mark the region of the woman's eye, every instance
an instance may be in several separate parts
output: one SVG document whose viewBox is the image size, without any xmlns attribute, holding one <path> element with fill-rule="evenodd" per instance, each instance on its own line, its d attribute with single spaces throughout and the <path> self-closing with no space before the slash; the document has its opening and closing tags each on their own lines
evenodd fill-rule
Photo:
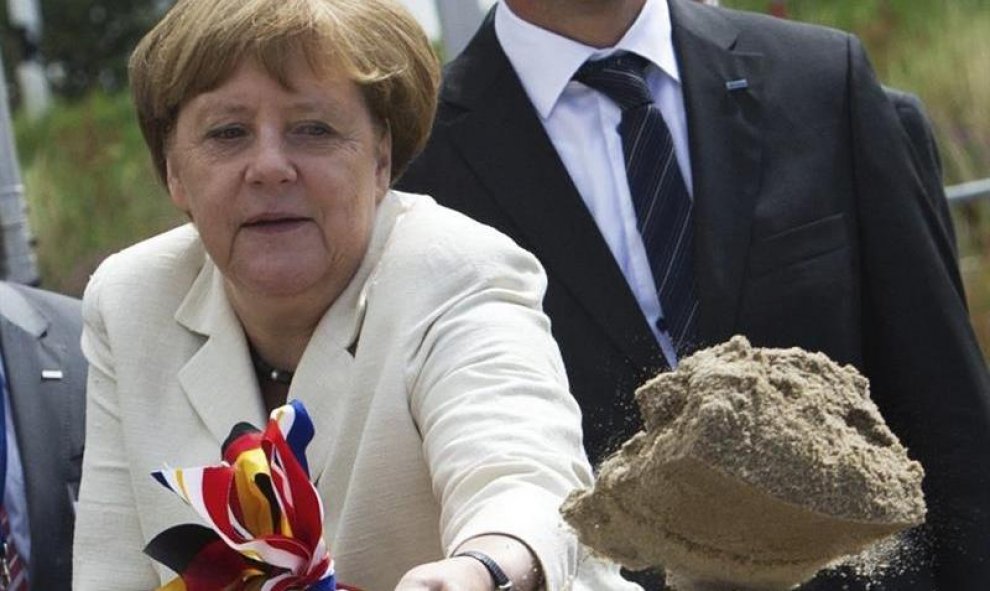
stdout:
<svg viewBox="0 0 990 591">
<path fill-rule="evenodd" d="M 334 131 L 329 126 L 323 123 L 315 122 L 308 122 L 298 125 L 294 130 L 295 133 L 301 135 L 313 137 L 322 137 L 331 135 Z"/>
<path fill-rule="evenodd" d="M 207 132 L 207 138 L 224 141 L 234 140 L 243 137 L 247 133 L 241 126 L 225 126 L 213 129 L 212 129 Z"/>
</svg>

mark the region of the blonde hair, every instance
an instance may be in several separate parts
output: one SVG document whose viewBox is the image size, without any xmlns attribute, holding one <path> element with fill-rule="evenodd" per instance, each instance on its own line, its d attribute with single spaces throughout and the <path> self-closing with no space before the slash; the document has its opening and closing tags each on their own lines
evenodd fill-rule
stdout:
<svg viewBox="0 0 990 591">
<path fill-rule="evenodd" d="M 179 0 L 138 45 L 129 61 L 131 89 L 139 123 L 160 178 L 164 181 L 167 144 L 182 106 L 191 99 L 222 84 L 246 58 L 255 60 L 272 76 L 285 85 L 288 62 L 302 54 L 316 74 L 338 67 L 360 87 L 372 116 L 392 133 L 392 179 L 394 183 L 426 142 L 435 111 L 440 65 L 423 30 L 409 13 L 393 0 Z"/>
</svg>

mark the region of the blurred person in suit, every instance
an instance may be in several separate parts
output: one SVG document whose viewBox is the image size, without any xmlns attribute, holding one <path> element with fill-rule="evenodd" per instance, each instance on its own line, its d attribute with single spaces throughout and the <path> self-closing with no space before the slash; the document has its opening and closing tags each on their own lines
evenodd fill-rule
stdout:
<svg viewBox="0 0 990 591">
<path fill-rule="evenodd" d="M 78 493 L 83 447 L 86 364 L 79 347 L 81 328 L 80 304 L 76 299 L 15 284 L 0 282 L 0 392 L 3 398 L 2 419 L 4 455 L 0 459 L 0 474 L 3 478 L 2 504 L 0 508 L 0 533 L 8 549 L 3 559 L 9 578 L 7 589 L 69 590 L 71 582 L 71 551 L 75 501 Z M 3 576 L 4 565 L 0 565 L 0 580 Z"/>
<path fill-rule="evenodd" d="M 400 182 L 402 189 L 422 192 L 510 235 L 543 262 L 550 280 L 544 305 L 562 350 L 573 394 L 583 410 L 586 448 L 597 463 L 641 426 L 632 395 L 637 385 L 691 351 L 741 333 L 760 346 L 799 346 L 857 366 L 871 381 L 872 395 L 892 428 L 925 468 L 930 523 L 919 534 L 918 565 L 874 583 L 873 589 L 983 589 L 990 578 L 990 379 L 968 318 L 944 201 L 934 197 L 930 158 L 914 147 L 910 111 L 892 107 L 856 37 L 839 31 L 680 0 L 503 0 L 497 4 L 467 48 L 446 69 L 431 141 Z M 664 139 L 653 153 L 661 188 L 647 203 L 670 212 L 672 229 L 656 238 L 639 205 L 644 149 L 629 149 L 623 130 L 645 118 L 660 119 Z M 807 589 L 861 588 L 868 583 L 839 574 L 808 584 Z M 672 235 L 682 238 L 674 258 L 665 249 Z M 657 286 L 677 276 L 673 297 Z M 624 81 L 608 87 L 607 77 Z"/>
</svg>

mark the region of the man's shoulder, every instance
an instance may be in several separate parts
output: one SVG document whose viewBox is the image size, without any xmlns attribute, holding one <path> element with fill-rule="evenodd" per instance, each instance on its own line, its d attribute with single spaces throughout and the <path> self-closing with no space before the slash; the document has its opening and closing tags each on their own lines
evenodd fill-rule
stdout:
<svg viewBox="0 0 990 591">
<path fill-rule="evenodd" d="M 756 34 L 768 35 L 776 37 L 781 35 L 791 38 L 804 38 L 815 40 L 827 41 L 847 37 L 848 33 L 832 27 L 778 17 L 759 12 L 721 7 L 703 7 L 716 12 L 737 26 L 741 31 Z"/>
<path fill-rule="evenodd" d="M 47 310 L 52 310 L 58 313 L 73 314 L 78 314 L 80 303 L 78 298 L 39 288 L 0 281 L 0 315 L 8 316 L 8 309 L 5 305 L 19 298 L 35 306 L 43 307 Z"/>
<path fill-rule="evenodd" d="M 769 56 L 802 61 L 818 59 L 823 53 L 830 54 L 846 46 L 852 36 L 847 32 L 825 26 L 780 18 L 761 13 L 718 7 L 704 6 L 688 0 L 679 0 L 672 9 L 672 23 L 675 37 L 685 31 L 698 35 L 705 36 L 707 32 L 718 30 L 733 31 L 732 51 L 762 53 Z"/>
<path fill-rule="evenodd" d="M 53 292 L 27 286 L 4 282 L 0 282 L 0 316 L 30 332 L 35 332 L 52 321 L 61 327 L 76 329 L 77 333 L 81 322 L 80 301 L 76 298 Z"/>
<path fill-rule="evenodd" d="M 909 116 L 913 118 L 920 118 L 927 119 L 926 111 L 923 103 L 920 98 L 916 94 L 895 88 L 884 86 L 884 92 L 896 109 L 904 116 Z"/>
</svg>

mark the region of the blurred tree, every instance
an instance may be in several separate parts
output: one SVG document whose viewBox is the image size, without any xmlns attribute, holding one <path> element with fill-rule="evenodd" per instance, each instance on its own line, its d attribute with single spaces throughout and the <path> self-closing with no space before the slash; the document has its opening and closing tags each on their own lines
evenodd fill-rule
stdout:
<svg viewBox="0 0 990 591">
<path fill-rule="evenodd" d="M 129 54 L 140 38 L 158 19 L 172 2 L 168 0 L 40 0 L 44 29 L 40 48 L 54 92 L 66 98 L 77 98 L 94 89 L 113 91 L 127 87 L 126 67 Z M 24 49 L 21 35 L 9 26 L 6 9 L 0 17 L 0 29 L 3 33 L 3 50 L 7 64 L 16 63 L 21 59 Z"/>
</svg>

